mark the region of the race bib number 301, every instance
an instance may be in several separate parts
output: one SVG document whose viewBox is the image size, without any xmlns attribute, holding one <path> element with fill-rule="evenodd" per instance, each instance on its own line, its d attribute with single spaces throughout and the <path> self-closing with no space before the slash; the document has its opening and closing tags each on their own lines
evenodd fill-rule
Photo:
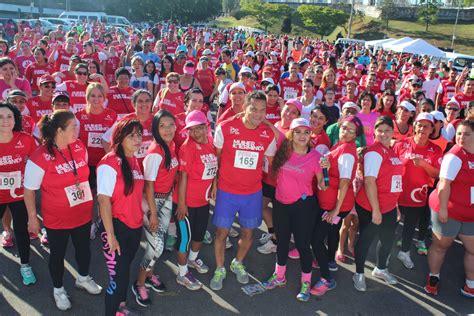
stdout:
<svg viewBox="0 0 474 316">
<path fill-rule="evenodd" d="M 64 189 L 70 205 L 70 207 L 73 207 L 82 203 L 87 202 L 92 200 L 92 195 L 89 183 L 90 182 L 86 181 L 84 182 L 77 184 L 79 185 L 74 185 L 67 187 Z"/>
<path fill-rule="evenodd" d="M 259 156 L 259 152 L 253 152 L 241 150 L 236 150 L 236 152 L 234 162 L 234 166 L 235 168 L 251 170 L 256 170 Z"/>
</svg>

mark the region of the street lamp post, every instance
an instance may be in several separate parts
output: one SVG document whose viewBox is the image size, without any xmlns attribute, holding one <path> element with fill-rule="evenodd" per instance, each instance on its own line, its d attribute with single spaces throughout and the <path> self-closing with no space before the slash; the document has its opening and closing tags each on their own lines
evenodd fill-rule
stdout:
<svg viewBox="0 0 474 316">
<path fill-rule="evenodd" d="M 351 38 L 352 24 L 353 20 L 353 16 L 355 0 L 352 0 L 351 3 L 351 9 L 349 21 L 348 32 L 347 37 L 350 38 Z"/>
<path fill-rule="evenodd" d="M 451 49 L 454 49 L 454 43 L 456 36 L 456 29 L 458 21 L 460 9 L 461 7 L 461 1 L 463 0 L 458 0 L 458 5 L 456 17 L 455 22 L 453 29 L 453 32 L 451 45 Z"/>
</svg>

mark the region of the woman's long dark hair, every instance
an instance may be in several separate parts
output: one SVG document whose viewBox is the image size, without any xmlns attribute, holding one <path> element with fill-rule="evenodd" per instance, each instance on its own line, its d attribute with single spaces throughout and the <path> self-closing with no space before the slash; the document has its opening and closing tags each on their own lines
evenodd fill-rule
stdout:
<svg viewBox="0 0 474 316">
<path fill-rule="evenodd" d="M 394 115 L 397 109 L 397 97 L 394 91 L 390 90 L 385 90 L 380 98 L 378 99 L 376 107 L 376 111 L 380 113 L 383 113 L 385 107 L 383 99 L 386 96 L 391 96 L 395 99 L 394 100 L 390 108 L 390 112 Z"/>
<path fill-rule="evenodd" d="M 171 67 L 169 73 L 174 72 L 174 65 L 173 58 L 169 55 L 165 55 L 162 60 L 161 63 L 160 77 L 166 77 L 166 71 L 163 65 L 163 61 L 166 60 L 167 60 L 171 63 Z"/>
<path fill-rule="evenodd" d="M 113 149 L 117 155 L 121 160 L 121 170 L 123 175 L 124 183 L 124 195 L 128 196 L 133 191 L 134 185 L 134 178 L 133 174 L 132 169 L 129 164 L 122 145 L 123 140 L 129 135 L 134 132 L 143 133 L 143 128 L 138 119 L 126 119 L 118 121 L 116 126 L 113 131 L 112 142 Z"/>
<path fill-rule="evenodd" d="M 175 117 L 168 111 L 161 109 L 155 115 L 152 122 L 152 134 L 156 143 L 162 147 L 164 151 L 165 157 L 165 166 L 169 171 L 171 167 L 171 152 L 169 147 L 163 139 L 159 133 L 159 124 L 161 119 L 165 117 L 167 117 L 171 118 L 175 121 Z"/>
<path fill-rule="evenodd" d="M 21 112 L 13 105 L 7 102 L 4 102 L 0 103 L 0 108 L 7 108 L 11 111 L 13 112 L 14 119 L 15 123 L 12 131 L 19 132 L 17 131 L 22 131 L 22 119 Z"/>
<path fill-rule="evenodd" d="M 48 152 L 53 156 L 55 156 L 54 149 L 55 139 L 57 132 L 58 128 L 65 130 L 67 126 L 68 121 L 75 120 L 75 116 L 72 112 L 65 110 L 57 110 L 47 115 L 43 115 L 38 124 L 41 132 L 41 141 L 43 145 L 46 145 Z"/>
</svg>

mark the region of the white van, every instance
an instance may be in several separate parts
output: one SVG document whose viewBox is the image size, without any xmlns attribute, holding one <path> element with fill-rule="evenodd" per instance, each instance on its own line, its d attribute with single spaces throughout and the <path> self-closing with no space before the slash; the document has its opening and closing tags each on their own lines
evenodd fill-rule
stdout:
<svg viewBox="0 0 474 316">
<path fill-rule="evenodd" d="M 94 12 L 74 11 L 64 11 L 64 12 L 60 14 L 59 18 L 69 19 L 76 20 L 84 21 L 85 20 L 90 21 L 97 20 L 105 22 L 107 17 L 107 15 L 103 12 Z"/>
<path fill-rule="evenodd" d="M 122 16 L 109 15 L 108 14 L 106 18 L 107 20 L 107 24 L 110 25 L 132 25 L 128 20 L 128 19 Z"/>
</svg>

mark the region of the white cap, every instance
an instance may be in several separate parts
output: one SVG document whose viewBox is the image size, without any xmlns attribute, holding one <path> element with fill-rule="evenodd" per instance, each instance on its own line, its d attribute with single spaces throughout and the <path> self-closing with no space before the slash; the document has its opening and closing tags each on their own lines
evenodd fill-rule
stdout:
<svg viewBox="0 0 474 316">
<path fill-rule="evenodd" d="M 429 67 L 431 69 L 437 69 L 438 68 L 437 65 L 433 64 L 430 64 Z"/>
<path fill-rule="evenodd" d="M 262 83 L 265 82 L 269 83 L 274 85 L 275 83 L 273 79 L 269 77 L 265 78 L 263 78 L 262 81 Z"/>
<path fill-rule="evenodd" d="M 415 120 L 416 122 L 423 121 L 430 121 L 433 125 L 434 123 L 434 118 L 432 114 L 425 112 L 421 112 L 423 113 L 419 113 Z"/>
<path fill-rule="evenodd" d="M 239 72 L 239 74 L 246 73 L 252 73 L 252 69 L 248 67 L 242 67 Z"/>
<path fill-rule="evenodd" d="M 439 111 L 433 111 L 429 113 L 432 115 L 435 120 L 440 121 L 444 121 L 445 117 L 443 113 Z"/>
<path fill-rule="evenodd" d="M 246 91 L 246 89 L 243 83 L 241 82 L 235 82 L 230 86 L 229 91 L 230 94 L 234 89 L 242 89 L 245 93 Z"/>
<path fill-rule="evenodd" d="M 202 55 L 211 55 L 214 53 L 209 49 L 205 49 L 202 53 Z"/>
<path fill-rule="evenodd" d="M 255 58 L 255 55 L 253 51 L 249 51 L 243 56 L 249 56 L 253 58 L 254 56 Z"/>
<path fill-rule="evenodd" d="M 352 102 L 347 102 L 342 106 L 342 110 L 347 109 L 345 108 L 350 108 L 354 109 L 358 112 L 362 111 L 361 110 L 361 109 L 356 103 Z"/>
<path fill-rule="evenodd" d="M 272 51 L 270 54 L 270 55 L 277 56 L 277 57 L 280 56 L 280 55 L 281 54 L 276 51 Z"/>
<path fill-rule="evenodd" d="M 402 101 L 398 106 L 398 107 L 402 107 L 406 109 L 411 112 L 416 112 L 416 110 L 415 106 L 411 103 L 407 101 Z"/>
<path fill-rule="evenodd" d="M 450 104 L 452 105 L 456 105 L 458 108 L 462 108 L 461 107 L 458 101 L 453 97 L 454 98 L 452 98 L 447 102 L 446 107 Z"/>
<path fill-rule="evenodd" d="M 297 118 L 293 120 L 290 125 L 290 130 L 292 130 L 298 127 L 304 127 L 310 129 L 311 129 L 310 123 L 307 119 L 303 118 Z"/>
</svg>

